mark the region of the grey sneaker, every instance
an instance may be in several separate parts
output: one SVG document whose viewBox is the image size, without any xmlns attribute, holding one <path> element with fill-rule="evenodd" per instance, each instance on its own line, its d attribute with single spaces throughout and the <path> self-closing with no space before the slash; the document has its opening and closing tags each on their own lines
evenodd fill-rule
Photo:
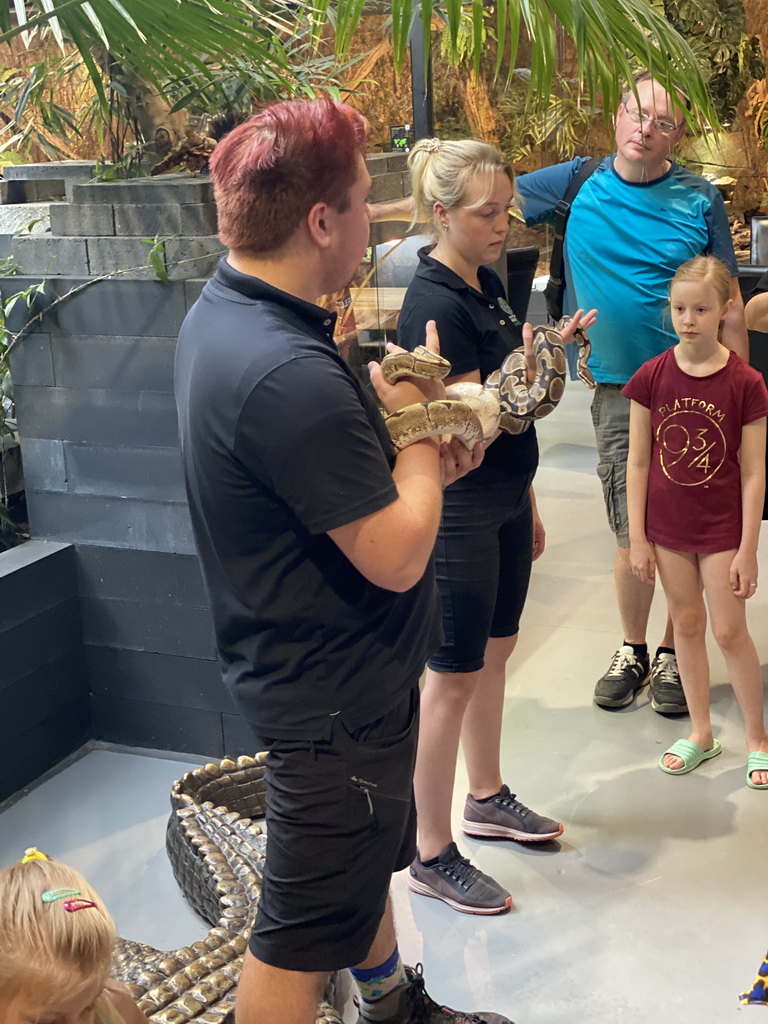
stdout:
<svg viewBox="0 0 768 1024">
<path fill-rule="evenodd" d="M 594 694 L 594 702 L 600 706 L 610 708 L 626 706 L 631 703 L 635 696 L 648 680 L 650 668 L 648 655 L 639 659 L 630 645 L 622 645 L 616 652 L 606 673 L 598 680 Z"/>
<path fill-rule="evenodd" d="M 361 1001 L 359 1005 L 360 1011 L 357 1024 L 364 1024 L 374 1021 L 378 1024 L 515 1024 L 508 1018 L 499 1014 L 487 1012 L 477 1013 L 463 1012 L 439 1005 L 425 992 L 422 964 L 417 964 L 415 968 L 405 967 L 408 983 L 397 988 L 373 1004 L 367 1004 Z M 376 1017 L 366 1015 L 366 1008 L 376 1007 Z M 381 1014 L 391 1010 L 390 1014 L 384 1018 Z"/>
<path fill-rule="evenodd" d="M 497 795 L 481 802 L 468 793 L 461 827 L 465 834 L 478 838 L 497 838 L 512 839 L 527 842 L 540 842 L 555 839 L 563 833 L 563 825 L 550 818 L 539 815 L 520 802 L 504 784 Z"/>
<path fill-rule="evenodd" d="M 654 710 L 663 714 L 680 714 L 688 711 L 687 703 L 682 686 L 675 654 L 661 653 L 654 658 L 650 670 L 650 683 L 651 703 Z"/>
<path fill-rule="evenodd" d="M 511 895 L 490 877 L 472 865 L 469 860 L 461 856 L 456 844 L 452 842 L 440 853 L 436 865 L 426 866 L 417 855 L 409 869 L 408 885 L 412 892 L 442 900 L 458 912 L 491 916 L 510 908 L 512 901 Z"/>
</svg>

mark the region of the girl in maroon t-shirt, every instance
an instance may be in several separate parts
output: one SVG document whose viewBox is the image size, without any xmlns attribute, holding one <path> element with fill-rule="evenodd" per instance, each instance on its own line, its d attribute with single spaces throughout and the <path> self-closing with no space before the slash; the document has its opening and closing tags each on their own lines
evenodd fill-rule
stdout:
<svg viewBox="0 0 768 1024">
<path fill-rule="evenodd" d="M 652 584 L 657 566 L 674 625 L 676 653 L 692 725 L 690 738 L 676 741 L 660 758 L 660 768 L 670 774 L 685 774 L 722 751 L 713 735 L 710 714 L 710 680 L 705 639 L 708 606 L 714 635 L 725 657 L 730 678 L 744 718 L 748 754 L 747 783 L 754 788 L 768 789 L 768 735 L 765 729 L 760 661 L 746 624 L 745 601 L 755 593 L 758 578 L 757 549 L 765 486 L 766 415 L 768 411 L 768 392 L 760 374 L 719 342 L 721 325 L 731 305 L 729 271 L 717 258 L 699 256 L 680 267 L 670 285 L 670 313 L 679 344 L 644 364 L 622 390 L 631 399 L 630 444 L 627 481 L 631 566 L 638 579 Z"/>
</svg>

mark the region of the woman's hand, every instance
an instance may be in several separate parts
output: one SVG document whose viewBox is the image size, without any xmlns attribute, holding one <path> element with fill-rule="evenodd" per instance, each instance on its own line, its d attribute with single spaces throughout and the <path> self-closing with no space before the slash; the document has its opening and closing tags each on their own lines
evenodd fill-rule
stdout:
<svg viewBox="0 0 768 1024">
<path fill-rule="evenodd" d="M 533 328 L 531 324 L 527 322 L 522 327 L 523 348 L 526 366 L 526 374 L 529 385 L 535 381 L 537 372 L 535 352 L 533 346 Z"/>
<path fill-rule="evenodd" d="M 563 345 L 567 345 L 574 341 L 575 334 L 578 329 L 586 330 L 592 326 L 597 318 L 597 310 L 593 309 L 586 313 L 580 308 L 572 317 L 569 323 L 559 332 Z M 527 322 L 522 327 L 523 348 L 525 357 L 527 378 L 529 385 L 535 381 L 537 372 L 536 365 L 536 359 L 533 344 L 533 326 Z"/>
<path fill-rule="evenodd" d="M 751 597 L 756 593 L 758 578 L 758 566 L 756 553 L 749 553 L 737 551 L 730 568 L 730 583 L 735 596 L 746 599 Z"/>
<path fill-rule="evenodd" d="M 559 332 L 564 346 L 574 341 L 576 331 L 579 329 L 586 331 L 596 322 L 598 312 L 597 309 L 593 309 L 586 313 L 583 309 L 578 309 L 572 316 L 569 323 Z"/>
<path fill-rule="evenodd" d="M 633 574 L 642 582 L 653 585 L 655 578 L 656 560 L 653 545 L 645 539 L 644 540 L 630 543 L 630 564 Z"/>
<path fill-rule="evenodd" d="M 532 560 L 535 561 L 543 554 L 546 542 L 546 531 L 537 509 L 533 507 L 533 551 Z"/>
</svg>

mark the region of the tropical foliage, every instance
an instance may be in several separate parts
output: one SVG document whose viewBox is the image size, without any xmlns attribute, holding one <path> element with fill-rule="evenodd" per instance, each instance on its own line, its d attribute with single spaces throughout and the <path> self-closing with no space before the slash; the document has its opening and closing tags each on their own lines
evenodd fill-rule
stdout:
<svg viewBox="0 0 768 1024">
<path fill-rule="evenodd" d="M 765 74 L 765 66 L 759 38 L 748 35 L 743 0 L 653 0 L 654 5 L 689 42 L 692 50 L 702 66 L 709 71 L 709 91 L 721 122 L 728 125 L 734 120 L 737 106 L 744 96 L 751 81 L 762 79 Z"/>
<path fill-rule="evenodd" d="M 290 88 L 290 62 L 286 50 L 283 26 L 271 3 L 249 0 L 12 0 L 12 5 L 0 4 L 0 43 L 20 34 L 26 38 L 47 24 L 61 46 L 70 40 L 80 53 L 102 104 L 108 102 L 96 53 L 108 53 L 158 88 L 169 79 L 182 79 L 194 71 L 204 80 L 214 78 L 214 69 L 242 59 L 268 71 Z M 607 107 L 613 108 L 619 97 L 619 82 L 631 75 L 633 58 L 643 61 L 667 86 L 679 86 L 692 98 L 697 123 L 717 122 L 706 92 L 706 78 L 687 43 L 672 28 L 664 15 L 646 0 L 495 0 L 495 34 L 498 41 L 497 75 L 505 68 L 514 68 L 519 44 L 525 36 L 531 41 L 531 88 L 540 95 L 550 91 L 555 71 L 558 36 L 560 29 L 573 40 L 580 73 L 592 104 L 600 93 Z M 338 57 L 345 57 L 366 0 L 315 0 L 311 7 L 294 4 L 296 14 L 309 19 L 312 39 L 317 41 L 329 21 L 334 25 Z M 401 68 L 416 19 L 431 27 L 436 0 L 392 0 L 390 7 L 394 62 Z M 469 0 L 472 28 L 470 52 L 477 72 L 481 60 L 485 0 Z M 448 24 L 450 56 L 457 59 L 463 0 L 447 0 L 441 10 Z M 425 32 L 425 58 L 430 44 L 430 31 Z"/>
</svg>

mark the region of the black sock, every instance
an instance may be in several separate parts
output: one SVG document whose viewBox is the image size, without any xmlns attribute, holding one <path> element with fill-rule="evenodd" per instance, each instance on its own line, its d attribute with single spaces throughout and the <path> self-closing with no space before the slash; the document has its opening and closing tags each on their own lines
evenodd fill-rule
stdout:
<svg viewBox="0 0 768 1024">
<path fill-rule="evenodd" d="M 655 657 L 658 658 L 662 654 L 668 654 L 675 655 L 675 649 L 670 647 L 658 646 Z"/>
<path fill-rule="evenodd" d="M 646 643 L 640 644 L 636 644 L 628 643 L 625 639 L 624 646 L 628 646 L 632 648 L 634 653 L 637 658 L 642 659 L 647 658 L 648 654 L 648 648 Z"/>
</svg>

